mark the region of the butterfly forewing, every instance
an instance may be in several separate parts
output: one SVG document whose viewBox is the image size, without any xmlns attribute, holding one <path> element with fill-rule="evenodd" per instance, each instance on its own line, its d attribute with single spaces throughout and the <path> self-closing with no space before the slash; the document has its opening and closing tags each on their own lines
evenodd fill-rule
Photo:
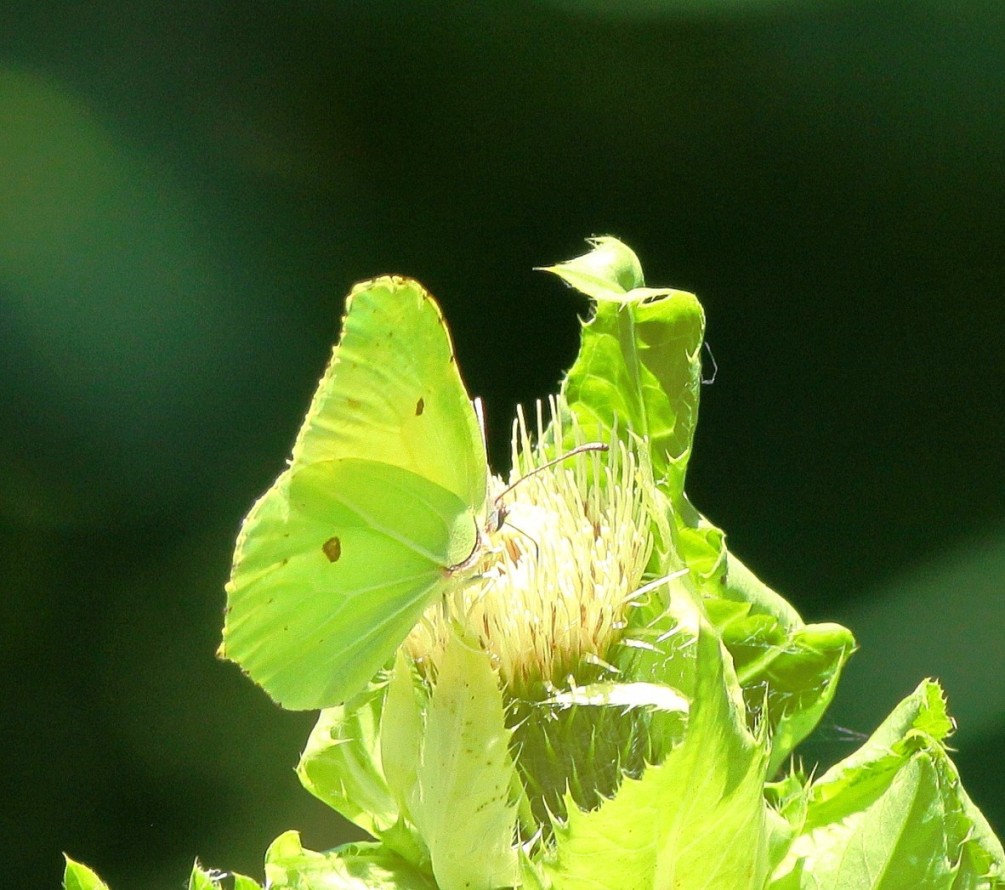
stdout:
<svg viewBox="0 0 1005 890">
<path fill-rule="evenodd" d="M 387 463 L 410 470 L 452 491 L 480 514 L 485 504 L 487 476 L 485 450 L 477 418 L 456 366 L 451 340 L 437 304 L 417 281 L 395 277 L 383 277 L 358 284 L 348 296 L 341 340 L 319 385 L 293 450 L 292 469 L 321 460 L 358 457 Z"/>
</svg>

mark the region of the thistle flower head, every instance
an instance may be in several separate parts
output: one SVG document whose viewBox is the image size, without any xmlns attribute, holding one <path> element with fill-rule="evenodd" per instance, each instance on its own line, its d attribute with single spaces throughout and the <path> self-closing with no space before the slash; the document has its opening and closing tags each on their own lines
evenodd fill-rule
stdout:
<svg viewBox="0 0 1005 890">
<path fill-rule="evenodd" d="M 407 640 L 406 650 L 427 673 L 434 672 L 454 621 L 472 630 L 490 655 L 509 695 L 520 698 L 564 684 L 585 665 L 604 666 L 607 653 L 623 634 L 633 593 L 637 590 L 652 549 L 651 520 L 644 468 L 635 452 L 615 440 L 607 453 L 581 452 L 547 466 L 556 457 L 555 448 L 546 449 L 541 442 L 583 442 L 575 427 L 563 436 L 563 417 L 556 401 L 550 404 L 548 427 L 539 403 L 533 442 L 522 410 L 513 428 L 513 466 L 508 483 L 496 479 L 495 492 L 507 490 L 497 507 L 504 517 L 498 528 L 488 530 L 482 560 L 444 601 L 433 605 Z"/>
</svg>

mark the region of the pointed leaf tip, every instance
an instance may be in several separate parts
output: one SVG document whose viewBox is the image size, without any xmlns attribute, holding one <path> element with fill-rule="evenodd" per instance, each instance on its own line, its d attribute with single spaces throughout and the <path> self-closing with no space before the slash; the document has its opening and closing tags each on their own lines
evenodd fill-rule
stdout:
<svg viewBox="0 0 1005 890">
<path fill-rule="evenodd" d="M 63 890 L 108 890 L 108 886 L 102 881 L 94 871 L 82 863 L 76 861 L 64 854 L 65 866 L 63 881 Z"/>
<path fill-rule="evenodd" d="M 645 285 L 641 264 L 636 254 L 626 245 L 613 236 L 599 236 L 587 240 L 592 249 L 588 253 L 570 260 L 540 269 L 555 274 L 583 293 L 599 301 L 612 301 L 623 302 L 628 293 Z"/>
</svg>

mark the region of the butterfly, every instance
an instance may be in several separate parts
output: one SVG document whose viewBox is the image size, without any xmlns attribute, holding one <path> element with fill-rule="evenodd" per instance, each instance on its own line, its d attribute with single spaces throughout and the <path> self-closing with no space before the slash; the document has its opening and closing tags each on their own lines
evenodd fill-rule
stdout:
<svg viewBox="0 0 1005 890">
<path fill-rule="evenodd" d="M 449 333 L 435 299 L 416 281 L 399 277 L 382 277 L 357 284 L 347 298 L 342 333 L 295 442 L 289 464 L 245 518 L 238 539 L 229 583 L 220 657 L 234 661 L 280 705 L 293 710 L 322 708 L 341 703 L 363 689 L 394 653 L 429 604 L 441 596 L 478 561 L 487 519 L 488 466 L 481 422 L 459 374 Z"/>
</svg>

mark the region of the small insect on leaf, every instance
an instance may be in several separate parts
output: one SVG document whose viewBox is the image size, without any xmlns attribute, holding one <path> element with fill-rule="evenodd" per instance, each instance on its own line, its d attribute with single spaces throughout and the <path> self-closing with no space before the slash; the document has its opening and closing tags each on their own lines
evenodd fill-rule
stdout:
<svg viewBox="0 0 1005 890">
<path fill-rule="evenodd" d="M 424 413 L 425 405 L 424 399 L 420 397 L 416 403 L 415 410 L 415 415 L 420 416 Z"/>
</svg>

